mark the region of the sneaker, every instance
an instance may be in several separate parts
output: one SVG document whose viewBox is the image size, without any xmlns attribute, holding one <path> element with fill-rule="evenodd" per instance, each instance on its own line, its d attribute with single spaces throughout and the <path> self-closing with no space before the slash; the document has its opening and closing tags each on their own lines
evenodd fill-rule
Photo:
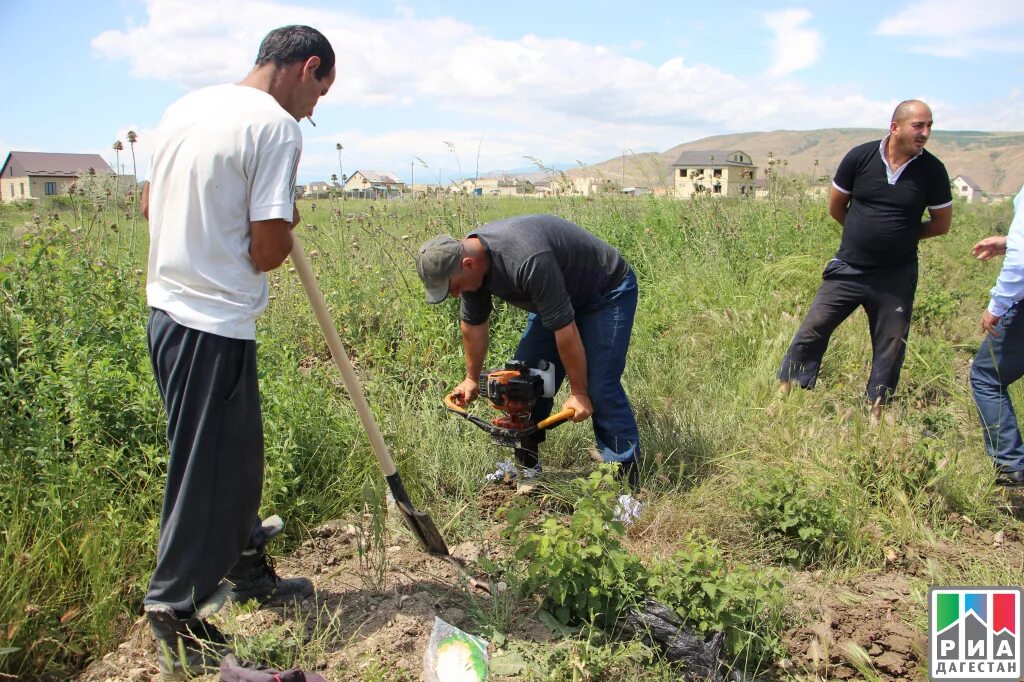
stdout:
<svg viewBox="0 0 1024 682">
<path fill-rule="evenodd" d="M 515 466 L 509 459 L 498 463 L 495 471 L 485 476 L 485 481 L 489 483 L 502 483 L 511 482 L 517 478 L 517 472 Z"/>
<path fill-rule="evenodd" d="M 264 606 L 281 604 L 293 601 L 303 601 L 314 593 L 313 583 L 305 578 L 282 578 L 278 576 L 271 560 L 262 549 L 245 550 L 226 578 L 233 586 L 227 597 L 233 601 L 240 602 L 255 600 Z"/>
<path fill-rule="evenodd" d="M 207 621 L 196 617 L 181 619 L 171 607 L 163 605 L 147 606 L 146 614 L 157 643 L 157 664 L 162 675 L 171 677 L 205 675 L 217 672 L 223 657 L 231 653 L 224 635 L 214 626 Z"/>
<path fill-rule="evenodd" d="M 618 497 L 615 512 L 615 518 L 626 526 L 630 525 L 639 519 L 644 509 L 644 504 L 631 495 L 623 494 Z"/>
</svg>

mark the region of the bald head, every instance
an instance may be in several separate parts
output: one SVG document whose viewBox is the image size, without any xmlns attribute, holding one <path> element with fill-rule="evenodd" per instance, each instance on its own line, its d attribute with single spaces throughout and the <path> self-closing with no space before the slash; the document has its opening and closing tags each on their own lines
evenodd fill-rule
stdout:
<svg viewBox="0 0 1024 682">
<path fill-rule="evenodd" d="M 888 142 L 889 148 L 888 152 L 890 160 L 906 159 L 921 154 L 930 136 L 933 123 L 931 111 L 927 104 L 919 100 L 912 99 L 901 102 L 894 111 L 890 125 L 890 138 Z"/>
<path fill-rule="evenodd" d="M 932 118 L 931 111 L 927 104 L 920 100 L 910 99 L 899 103 L 892 114 L 891 123 L 899 124 L 914 116 L 928 119 Z"/>
</svg>

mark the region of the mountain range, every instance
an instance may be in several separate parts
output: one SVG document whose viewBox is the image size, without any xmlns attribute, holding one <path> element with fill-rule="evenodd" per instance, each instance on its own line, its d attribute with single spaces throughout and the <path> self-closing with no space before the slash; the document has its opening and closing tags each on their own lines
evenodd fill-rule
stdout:
<svg viewBox="0 0 1024 682">
<path fill-rule="evenodd" d="M 856 145 L 884 137 L 886 130 L 853 128 L 832 128 L 806 131 L 785 130 L 717 135 L 677 145 L 663 152 L 630 153 L 591 165 L 574 168 L 566 172 L 571 177 L 598 176 L 621 182 L 623 186 L 671 186 L 671 165 L 685 150 L 740 150 L 750 155 L 762 178 L 770 155 L 782 173 L 831 176 L 844 155 Z M 968 175 L 987 194 L 1015 194 L 1024 182 L 1024 132 L 934 131 L 926 148 L 944 163 L 951 179 L 958 175 Z"/>
</svg>

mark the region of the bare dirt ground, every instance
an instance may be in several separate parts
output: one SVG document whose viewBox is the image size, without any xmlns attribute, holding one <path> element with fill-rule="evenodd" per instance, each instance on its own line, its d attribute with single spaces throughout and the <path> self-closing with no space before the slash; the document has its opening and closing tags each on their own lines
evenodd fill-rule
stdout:
<svg viewBox="0 0 1024 682">
<path fill-rule="evenodd" d="M 333 681 L 366 680 L 419 680 L 424 651 L 435 616 L 467 631 L 476 632 L 494 605 L 487 595 L 468 586 L 463 575 L 449 563 L 425 555 L 407 535 L 396 535 L 376 556 L 375 566 L 358 556 L 359 534 L 350 523 L 339 521 L 322 525 L 291 556 L 277 560 L 280 574 L 309 576 L 316 586 L 316 597 L 294 608 L 235 609 L 220 622 L 241 641 L 258 640 L 266 650 L 268 639 L 294 640 L 278 654 L 287 661 L 292 650 L 316 651 L 316 660 L 308 666 Z M 968 519 L 954 516 L 948 519 L 960 529 L 957 542 L 937 541 L 926 547 L 889 548 L 883 570 L 845 580 L 825 580 L 821 573 L 797 573 L 789 585 L 790 612 L 796 624 L 783 635 L 790 654 L 762 679 L 841 680 L 865 678 L 854 662 L 866 660 L 882 680 L 926 680 L 926 633 L 921 616 L 929 580 L 938 562 L 952 566 L 965 565 L 982 551 L 1014 565 L 1024 565 L 1024 542 L 1017 533 L 980 530 Z M 81 682 L 158 680 L 153 641 L 144 619 L 139 618 L 119 647 L 96 660 L 77 678 Z M 529 607 L 509 619 L 508 640 L 538 648 L 559 638 L 531 614 Z M 496 560 L 502 552 L 496 526 L 482 538 L 453 547 L 451 553 L 471 566 L 482 554 Z M 480 504 L 484 516 L 501 506 L 510 496 L 506 490 L 490 489 Z M 526 670 L 511 664 L 490 679 L 514 679 Z M 1019 506 L 1009 509 L 1017 517 Z"/>
</svg>

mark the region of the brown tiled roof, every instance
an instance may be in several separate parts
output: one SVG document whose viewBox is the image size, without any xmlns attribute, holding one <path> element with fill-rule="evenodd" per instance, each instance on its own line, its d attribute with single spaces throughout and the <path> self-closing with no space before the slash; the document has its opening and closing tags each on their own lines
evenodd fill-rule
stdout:
<svg viewBox="0 0 1024 682">
<path fill-rule="evenodd" d="M 46 176 L 62 176 L 71 177 L 80 175 L 92 168 L 98 173 L 113 173 L 113 169 L 97 154 L 50 153 L 11 151 L 0 170 L 0 175 L 5 177 Z"/>
</svg>

